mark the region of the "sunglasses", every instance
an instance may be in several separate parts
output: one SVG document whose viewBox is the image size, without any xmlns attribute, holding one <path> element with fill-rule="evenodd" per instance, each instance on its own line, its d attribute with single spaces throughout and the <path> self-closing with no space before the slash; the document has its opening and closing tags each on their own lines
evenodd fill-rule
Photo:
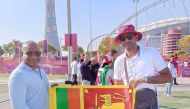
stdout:
<svg viewBox="0 0 190 109">
<path fill-rule="evenodd" d="M 119 37 L 120 42 L 121 41 L 125 41 L 127 38 L 127 40 L 131 40 L 136 36 L 132 33 L 128 33 L 130 34 L 125 34 Z"/>
<path fill-rule="evenodd" d="M 34 51 L 36 52 L 30 51 L 24 53 L 27 54 L 25 55 L 32 56 L 34 53 L 35 56 L 40 57 L 41 56 L 41 52 L 39 51 Z"/>
</svg>

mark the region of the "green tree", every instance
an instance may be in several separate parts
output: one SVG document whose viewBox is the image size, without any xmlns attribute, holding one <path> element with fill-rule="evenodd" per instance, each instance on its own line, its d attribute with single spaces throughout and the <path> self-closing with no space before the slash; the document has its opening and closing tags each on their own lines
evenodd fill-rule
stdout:
<svg viewBox="0 0 190 109">
<path fill-rule="evenodd" d="M 50 54 L 55 54 L 57 50 L 52 46 L 48 44 L 48 52 L 52 53 Z M 44 54 L 44 41 L 42 40 L 43 41 L 39 41 L 38 43 L 40 47 L 43 51 Z"/>
<path fill-rule="evenodd" d="M 181 50 L 178 50 L 174 52 L 173 55 L 176 54 L 179 56 L 183 56 L 186 55 L 186 52 L 185 52 Z"/>
<path fill-rule="evenodd" d="M 90 57 L 90 51 L 86 51 L 85 54 L 86 57 Z"/>
<path fill-rule="evenodd" d="M 83 53 L 84 53 L 84 49 L 80 46 L 78 46 L 77 49 L 76 54 L 77 56 Z M 61 47 L 63 51 L 68 51 L 68 48 L 65 46 L 63 46 Z"/>
<path fill-rule="evenodd" d="M 1 57 L 4 53 L 4 51 L 1 45 L 0 48 L 0 55 Z"/>
<path fill-rule="evenodd" d="M 190 52 L 190 35 L 183 37 L 182 38 L 178 40 L 177 44 L 180 49 L 181 47 L 181 50 L 186 52 Z"/>
<path fill-rule="evenodd" d="M 108 53 L 109 52 L 108 47 L 108 41 L 106 41 L 106 37 L 104 38 L 103 38 L 98 48 L 98 50 L 99 50 L 101 55 L 104 55 Z M 111 38 L 110 41 L 110 49 L 113 48 L 117 50 L 119 47 L 119 45 L 114 42 L 114 38 Z"/>
<path fill-rule="evenodd" d="M 97 55 L 97 51 L 92 51 L 91 54 L 92 58 L 93 57 Z M 85 54 L 87 57 L 90 57 L 90 51 L 86 51 Z"/>
<path fill-rule="evenodd" d="M 101 55 L 104 55 L 108 53 L 109 51 L 107 47 L 107 43 L 106 38 L 103 38 L 98 48 L 99 51 Z"/>
<path fill-rule="evenodd" d="M 68 51 L 68 48 L 67 47 L 63 45 L 61 48 L 62 48 L 62 51 Z"/>
<path fill-rule="evenodd" d="M 8 44 L 4 44 L 3 47 L 4 52 L 9 55 L 10 58 L 11 55 L 12 54 L 16 51 L 15 50 L 14 42 L 8 42 Z"/>
<path fill-rule="evenodd" d="M 78 46 L 77 50 L 78 54 L 80 54 L 84 53 L 84 49 L 80 46 Z"/>
</svg>

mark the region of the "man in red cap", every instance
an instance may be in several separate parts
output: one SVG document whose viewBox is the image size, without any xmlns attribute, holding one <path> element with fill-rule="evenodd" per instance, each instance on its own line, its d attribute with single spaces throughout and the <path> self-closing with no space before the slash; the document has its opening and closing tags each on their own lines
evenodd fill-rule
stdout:
<svg viewBox="0 0 190 109">
<path fill-rule="evenodd" d="M 137 42 L 141 40 L 142 36 L 142 34 L 141 33 L 136 31 L 134 26 L 132 25 L 125 25 L 118 29 L 119 34 L 117 35 L 115 39 L 116 43 L 121 44 L 122 46 L 125 50 L 126 51 L 115 60 L 114 69 L 114 84 L 117 85 L 128 85 L 133 88 L 136 88 L 136 94 L 135 109 L 158 109 L 158 106 L 156 92 L 156 88 L 155 84 L 160 84 L 167 83 L 172 81 L 172 77 L 171 73 L 166 64 L 164 60 L 160 54 L 155 48 L 149 47 L 143 47 L 138 45 Z"/>
<path fill-rule="evenodd" d="M 98 72 L 98 74 L 97 81 L 98 85 L 113 85 L 113 72 L 114 74 L 112 67 L 111 69 L 112 65 L 112 62 L 113 64 L 112 58 L 110 58 L 106 56 L 102 58 L 104 59 L 103 60 L 102 65 Z"/>
</svg>

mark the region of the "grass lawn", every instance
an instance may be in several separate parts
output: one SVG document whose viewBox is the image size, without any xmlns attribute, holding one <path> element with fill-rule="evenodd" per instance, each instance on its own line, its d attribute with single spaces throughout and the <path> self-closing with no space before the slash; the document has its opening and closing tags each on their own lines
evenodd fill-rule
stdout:
<svg viewBox="0 0 190 109">
<path fill-rule="evenodd" d="M 190 92 L 173 92 L 173 96 L 171 97 L 164 96 L 164 92 L 159 92 L 158 95 L 159 99 L 160 109 L 190 109 Z"/>
<path fill-rule="evenodd" d="M 47 75 L 48 79 L 65 79 L 66 77 L 66 75 Z"/>
</svg>

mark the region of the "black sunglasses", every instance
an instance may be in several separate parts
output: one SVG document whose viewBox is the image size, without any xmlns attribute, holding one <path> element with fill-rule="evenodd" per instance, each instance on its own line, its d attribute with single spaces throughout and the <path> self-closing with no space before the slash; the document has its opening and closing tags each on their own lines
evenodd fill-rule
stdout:
<svg viewBox="0 0 190 109">
<path fill-rule="evenodd" d="M 35 56 L 40 57 L 41 56 L 41 52 L 39 51 L 34 51 L 36 52 L 30 51 L 24 53 L 27 54 L 25 55 L 32 56 L 34 53 Z"/>
<path fill-rule="evenodd" d="M 132 33 L 128 33 L 130 34 L 125 34 L 119 37 L 120 42 L 121 41 L 125 41 L 127 39 L 128 40 L 132 40 L 133 39 L 135 35 Z"/>
</svg>

